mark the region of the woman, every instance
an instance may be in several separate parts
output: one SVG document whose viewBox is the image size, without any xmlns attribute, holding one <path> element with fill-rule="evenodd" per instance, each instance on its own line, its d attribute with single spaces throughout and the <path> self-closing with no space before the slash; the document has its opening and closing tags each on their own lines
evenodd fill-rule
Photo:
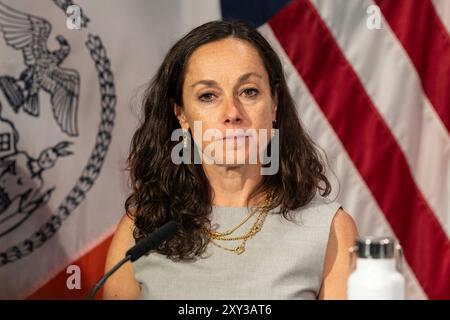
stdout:
<svg viewBox="0 0 450 320">
<path fill-rule="evenodd" d="M 124 266 L 109 279 L 104 289 L 104 299 L 346 299 L 346 284 L 349 273 L 348 249 L 358 237 L 354 221 L 338 204 L 325 198 L 332 190 L 325 174 L 325 167 L 316 148 L 299 122 L 294 103 L 287 86 L 280 60 L 268 43 L 254 28 L 238 21 L 213 21 L 195 28 L 172 47 L 146 92 L 143 107 L 143 120 L 133 137 L 128 161 L 133 190 L 125 205 L 127 214 L 122 219 L 112 241 L 106 264 L 107 271 L 123 257 L 130 247 L 170 219 L 174 219 L 179 225 L 177 233 L 151 254 Z M 181 128 L 183 132 L 183 152 L 191 161 L 197 154 L 204 154 L 201 163 L 174 159 L 178 142 L 172 140 L 174 131 Z M 255 153 L 250 146 L 255 140 L 259 151 L 266 150 L 274 163 L 279 157 L 279 166 L 263 175 L 261 170 L 269 165 L 259 158 L 253 163 Z M 195 135 L 195 124 L 201 124 L 203 132 L 210 130 L 223 135 Z M 241 155 L 243 161 L 222 161 L 229 155 Z M 269 143 L 264 138 L 276 137 Z M 234 142 L 230 146 L 222 142 Z"/>
</svg>

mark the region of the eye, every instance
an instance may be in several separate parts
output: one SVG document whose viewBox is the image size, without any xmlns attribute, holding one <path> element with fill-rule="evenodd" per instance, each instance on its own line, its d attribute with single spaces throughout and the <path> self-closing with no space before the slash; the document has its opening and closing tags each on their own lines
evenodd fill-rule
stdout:
<svg viewBox="0 0 450 320">
<path fill-rule="evenodd" d="M 246 88 L 248 89 L 244 89 L 242 93 L 247 97 L 254 97 L 258 94 L 258 90 L 254 88 Z"/>
<path fill-rule="evenodd" d="M 214 96 L 214 94 L 212 93 L 207 93 L 200 95 L 199 100 L 203 102 L 211 102 Z"/>
</svg>

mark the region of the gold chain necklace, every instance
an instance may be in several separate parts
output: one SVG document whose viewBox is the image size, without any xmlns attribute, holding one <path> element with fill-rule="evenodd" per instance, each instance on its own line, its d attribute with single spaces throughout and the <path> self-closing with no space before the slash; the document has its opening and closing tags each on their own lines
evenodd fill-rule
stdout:
<svg viewBox="0 0 450 320">
<path fill-rule="evenodd" d="M 258 216 L 256 221 L 247 233 L 241 236 L 233 237 L 226 237 L 236 230 L 252 217 L 256 211 L 251 212 L 244 220 L 235 227 L 223 233 L 219 232 L 213 232 L 205 228 L 206 233 L 209 237 L 212 243 L 216 246 L 227 251 L 233 252 L 239 255 L 243 253 L 245 249 L 246 242 L 250 239 L 261 230 L 263 224 L 268 214 L 268 207 L 272 200 L 272 196 L 268 196 L 264 204 L 260 209 L 260 212 Z M 242 240 L 241 244 L 233 248 L 225 247 L 219 244 L 215 240 L 220 240 L 229 241 Z"/>
<path fill-rule="evenodd" d="M 254 208 L 238 225 L 233 228 L 228 230 L 224 232 L 210 231 L 209 229 L 208 234 L 211 236 L 215 238 L 223 237 L 227 236 L 231 234 L 235 231 L 245 223 L 256 213 L 258 208 Z"/>
</svg>

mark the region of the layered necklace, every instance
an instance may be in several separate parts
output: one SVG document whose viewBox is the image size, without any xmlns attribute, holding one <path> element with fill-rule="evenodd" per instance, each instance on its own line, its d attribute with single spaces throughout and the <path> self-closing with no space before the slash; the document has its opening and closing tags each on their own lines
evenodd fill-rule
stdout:
<svg viewBox="0 0 450 320">
<path fill-rule="evenodd" d="M 252 210 L 249 213 L 238 225 L 224 232 L 212 231 L 205 228 L 204 230 L 207 235 L 210 239 L 213 244 L 218 247 L 227 251 L 229 251 L 239 255 L 246 251 L 245 250 L 246 242 L 250 239 L 260 231 L 267 216 L 269 211 L 269 205 L 272 203 L 273 197 L 272 195 L 268 195 L 265 200 L 261 207 L 256 207 Z M 234 232 L 246 223 L 246 222 L 259 211 L 259 213 L 254 224 L 252 226 L 245 234 L 238 236 L 231 236 Z M 230 248 L 231 247 L 226 247 L 218 243 L 217 241 L 236 241 L 238 240 L 242 240 L 238 246 Z"/>
</svg>

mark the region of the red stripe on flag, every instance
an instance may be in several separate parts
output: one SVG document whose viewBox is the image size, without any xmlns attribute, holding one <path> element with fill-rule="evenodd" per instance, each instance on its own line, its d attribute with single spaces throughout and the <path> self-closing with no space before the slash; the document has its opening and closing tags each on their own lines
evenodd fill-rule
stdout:
<svg viewBox="0 0 450 320">
<path fill-rule="evenodd" d="M 407 0 L 376 0 L 383 14 L 410 57 L 420 77 L 424 90 L 430 101 L 441 118 L 448 131 L 450 130 L 450 38 L 438 15 L 435 10 L 434 6 L 430 0 L 413 1 Z"/>
<path fill-rule="evenodd" d="M 357 75 L 340 50 L 332 35 L 313 6 L 307 0 L 299 0 L 291 3 L 270 20 L 269 24 L 289 57 L 342 142 L 354 164 L 368 186 L 404 248 L 406 258 L 427 295 L 432 299 L 450 298 L 450 243 L 442 228 L 413 180 L 405 158 L 394 137 L 368 96 Z"/>
<path fill-rule="evenodd" d="M 31 300 L 51 299 L 68 300 L 80 300 L 85 299 L 97 281 L 103 276 L 107 252 L 112 239 L 112 235 L 97 246 L 72 263 L 70 264 L 80 266 L 81 276 L 81 289 L 75 289 L 69 290 L 67 287 L 66 282 L 70 274 L 66 274 L 67 266 L 64 269 L 38 290 L 27 298 Z M 102 290 L 100 290 L 96 297 L 102 297 Z"/>
</svg>

